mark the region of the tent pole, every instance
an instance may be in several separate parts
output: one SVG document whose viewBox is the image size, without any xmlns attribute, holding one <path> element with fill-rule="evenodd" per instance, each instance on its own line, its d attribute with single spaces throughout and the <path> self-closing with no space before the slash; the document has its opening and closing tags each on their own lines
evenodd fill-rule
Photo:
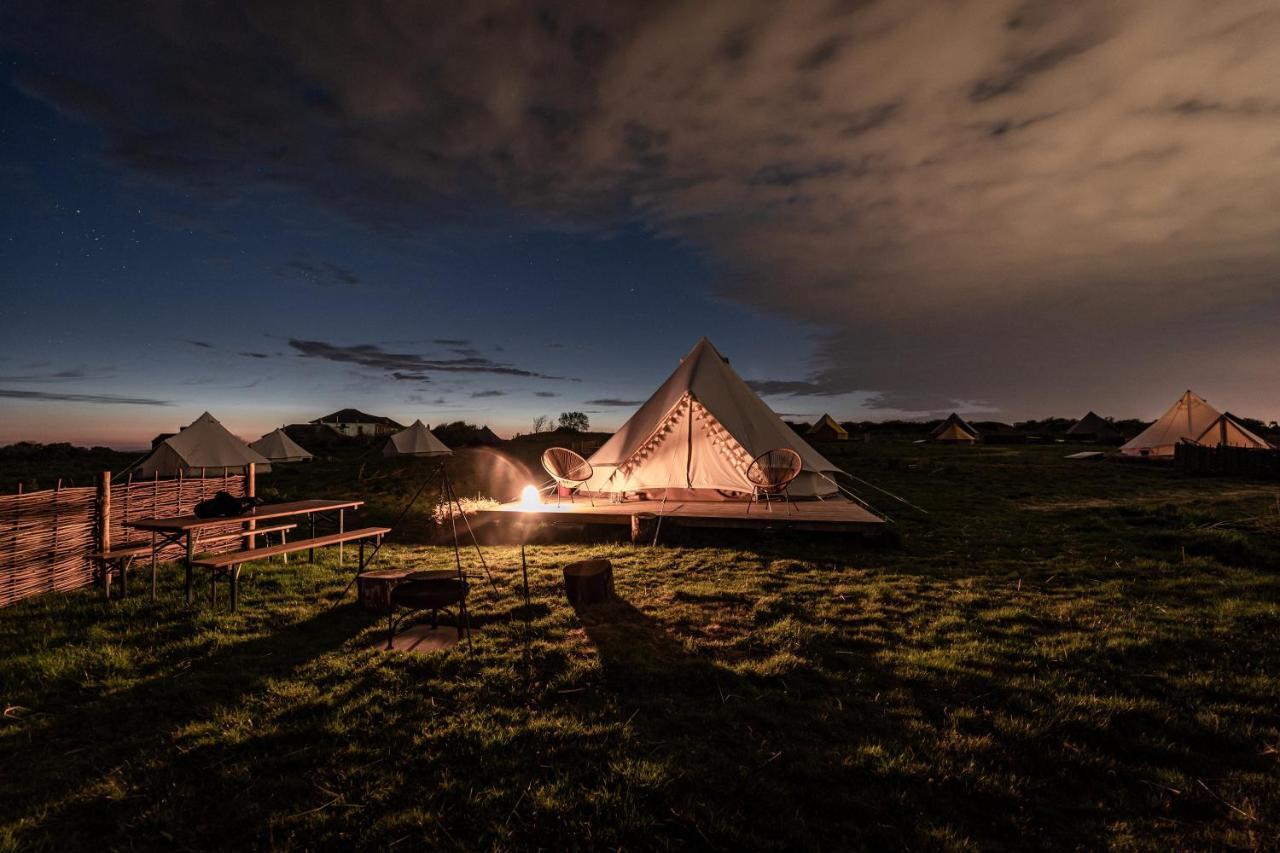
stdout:
<svg viewBox="0 0 1280 853">
<path fill-rule="evenodd" d="M 497 595 L 498 591 L 477 539 L 461 506 L 460 502 L 453 489 L 447 473 L 447 462 L 442 461 L 444 483 L 448 491 L 448 495 L 451 500 L 451 523 L 453 523 L 452 507 L 456 507 L 458 513 L 462 518 L 470 536 L 487 579 Z M 455 526 L 455 550 L 456 548 L 456 523 Z"/>
</svg>

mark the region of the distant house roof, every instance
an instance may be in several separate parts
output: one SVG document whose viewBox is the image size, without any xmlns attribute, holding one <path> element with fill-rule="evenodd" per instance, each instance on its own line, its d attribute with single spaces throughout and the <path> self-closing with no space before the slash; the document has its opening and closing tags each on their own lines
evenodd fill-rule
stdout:
<svg viewBox="0 0 1280 853">
<path fill-rule="evenodd" d="M 346 408 L 310 422 L 314 424 L 327 424 L 336 423 L 340 424 L 353 423 L 375 424 L 393 427 L 397 429 L 404 429 L 402 425 L 387 417 L 371 415 L 352 408 Z"/>
<path fill-rule="evenodd" d="M 1003 422 L 993 421 L 985 421 L 972 424 L 964 424 L 964 426 L 968 426 L 973 433 L 985 436 L 989 434 L 998 435 L 1007 435 L 1018 434 L 1021 432 L 1014 426 Z"/>
</svg>

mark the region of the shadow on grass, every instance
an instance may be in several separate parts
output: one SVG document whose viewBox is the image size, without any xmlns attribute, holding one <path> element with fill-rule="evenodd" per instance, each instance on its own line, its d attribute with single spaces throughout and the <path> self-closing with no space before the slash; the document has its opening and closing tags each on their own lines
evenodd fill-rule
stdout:
<svg viewBox="0 0 1280 853">
<path fill-rule="evenodd" d="M 666 784 L 633 793 L 637 807 L 653 815 L 672 815 L 661 830 L 691 844 L 724 847 L 831 848 L 855 838 L 873 846 L 1004 846 L 1100 843 L 1113 832 L 1110 822 L 1117 813 L 1163 821 L 1233 820 L 1226 804 L 1206 792 L 1184 791 L 1175 800 L 1157 786 L 1164 772 L 1209 776 L 1229 767 L 1264 774 L 1269 762 L 1243 732 L 1228 732 L 1193 715 L 1170 715 L 1171 706 L 1227 700 L 1265 707 L 1265 696 L 1222 696 L 1207 686 L 1202 694 L 1141 674 L 1154 661 L 1181 655 L 1208 659 L 1221 652 L 1211 643 L 1163 644 L 1062 664 L 1060 673 L 1034 673 L 1015 655 L 989 661 L 989 666 L 885 668 L 868 645 L 819 639 L 797 648 L 802 664 L 775 672 L 723 664 L 693 651 L 664 625 L 623 599 L 580 611 L 581 624 L 599 653 L 605 682 L 637 743 L 629 750 L 662 765 Z M 612 710 L 586 703 L 577 712 L 593 718 Z M 1030 623 L 1023 642 L 1050 627 Z M 1061 707 L 1073 695 L 1081 707 Z"/>
<path fill-rule="evenodd" d="M 26 721 L 21 732 L 6 739 L 7 766 L 23 768 L 20 795 L 9 797 L 3 808 L 14 821 L 20 815 L 41 814 L 40 833 L 53 833 L 63 841 L 92 847 L 96 839 L 112 837 L 133 825 L 141 812 L 159 804 L 141 803 L 129 796 L 132 789 L 145 789 L 160 797 L 152 777 L 170 774 L 208 782 L 214 778 L 212 752 L 228 757 L 234 748 L 215 743 L 208 746 L 184 747 L 187 727 L 210 724 L 220 712 L 233 710 L 245 697 L 264 690 L 274 679 L 286 679 L 312 660 L 343 645 L 368 625 L 369 616 L 351 605 L 335 609 L 326 608 L 300 621 L 272 627 L 269 634 L 209 651 L 169 669 L 170 674 L 153 677 L 118 691 L 92 696 L 62 694 L 54 699 L 61 707 Z M 224 806 L 214 785 L 200 804 L 190 804 L 191 813 Z M 172 637 L 190 617 L 183 613 L 162 631 Z M 82 799 L 84 788 L 106 784 L 102 796 Z"/>
</svg>

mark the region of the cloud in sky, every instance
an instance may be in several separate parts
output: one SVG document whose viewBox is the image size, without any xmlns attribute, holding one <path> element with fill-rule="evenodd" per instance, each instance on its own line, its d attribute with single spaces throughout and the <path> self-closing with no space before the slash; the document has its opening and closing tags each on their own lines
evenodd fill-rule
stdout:
<svg viewBox="0 0 1280 853">
<path fill-rule="evenodd" d="M 327 261 L 313 261 L 293 259 L 277 267 L 273 272 L 279 277 L 287 279 L 300 280 L 315 284 L 327 286 L 362 287 L 365 283 L 362 278 L 350 269 L 342 265 Z"/>
<path fill-rule="evenodd" d="M 613 407 L 633 407 L 641 405 L 644 401 L 642 400 L 629 400 L 614 398 L 601 398 L 586 401 L 586 405 Z"/>
<path fill-rule="evenodd" d="M 635 222 L 699 247 L 718 263 L 721 295 L 797 321 L 818 343 L 810 376 L 762 379 L 773 393 L 822 396 L 862 391 L 876 398 L 985 399 L 1029 413 L 1068 400 L 1086 407 L 1150 405 L 1189 385 L 1235 390 L 1257 400 L 1280 392 L 1280 379 L 1267 363 L 1280 301 L 1274 278 L 1280 267 L 1280 94 L 1280 10 L 1272 2 L 1179 0 L 837 3 L 803 0 L 781 4 L 740 0 L 686 4 L 592 4 L 540 12 L 518 2 L 425 6 L 374 0 L 354 6 L 230 3 L 209 14 L 172 15 L 160 6 L 19 1 L 0 12 L 0 41 L 22 58 L 19 86 L 104 128 L 118 160 L 157 175 L 221 189 L 265 182 L 302 188 L 320 202 L 377 225 L 476 222 L 517 214 L 584 229 Z M 425 370 L 420 358 L 302 341 L 305 355 L 390 370 Z M 462 364 L 428 368 L 500 372 Z"/>
<path fill-rule="evenodd" d="M 58 402 L 70 402 L 109 405 L 158 406 L 170 406 L 174 404 L 170 401 L 148 398 L 130 397 L 105 394 L 89 394 L 10 389 L 0 389 L 0 398 L 23 400 Z"/>
<path fill-rule="evenodd" d="M 487 374 L 548 379 L 566 379 L 535 372 L 509 364 L 494 361 L 481 355 L 472 354 L 454 358 L 436 359 L 419 354 L 389 352 L 374 344 L 343 345 L 321 341 L 290 339 L 287 344 L 303 357 L 321 359 L 389 372 L 394 379 L 423 381 L 433 372 L 473 374 Z"/>
<path fill-rule="evenodd" d="M 66 381 L 85 379 L 89 377 L 89 372 L 83 368 L 68 368 L 63 370 L 0 376 L 0 382 L 18 382 L 22 383 L 31 382 Z"/>
</svg>

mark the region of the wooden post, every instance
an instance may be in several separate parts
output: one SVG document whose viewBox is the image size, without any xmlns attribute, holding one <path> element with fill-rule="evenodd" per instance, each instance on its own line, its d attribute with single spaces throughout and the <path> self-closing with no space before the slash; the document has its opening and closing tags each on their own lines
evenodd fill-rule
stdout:
<svg viewBox="0 0 1280 853">
<path fill-rule="evenodd" d="M 56 567 L 59 555 L 58 553 L 59 533 L 59 519 L 58 504 L 62 483 L 61 477 L 56 482 L 53 498 L 53 513 L 52 540 L 50 552 L 50 559 Z M 54 575 L 50 574 L 50 585 L 49 589 L 52 590 L 53 586 Z"/>
<path fill-rule="evenodd" d="M 631 515 L 631 541 L 633 545 L 645 541 L 650 541 L 656 533 L 657 518 L 653 515 L 646 513 L 640 513 Z"/>
<path fill-rule="evenodd" d="M 97 501 L 98 527 L 98 549 L 102 552 L 108 552 L 111 547 L 111 499 L 111 471 L 104 471 L 99 474 Z"/>
<path fill-rule="evenodd" d="M 256 496 L 256 463 L 250 463 L 247 464 L 245 482 L 245 497 L 252 498 Z M 246 547 L 251 550 L 256 547 L 256 536 L 250 536 L 241 541 L 246 543 L 241 547 Z M 256 520 L 249 520 L 246 524 L 246 530 L 252 530 L 256 529 Z"/>
</svg>

